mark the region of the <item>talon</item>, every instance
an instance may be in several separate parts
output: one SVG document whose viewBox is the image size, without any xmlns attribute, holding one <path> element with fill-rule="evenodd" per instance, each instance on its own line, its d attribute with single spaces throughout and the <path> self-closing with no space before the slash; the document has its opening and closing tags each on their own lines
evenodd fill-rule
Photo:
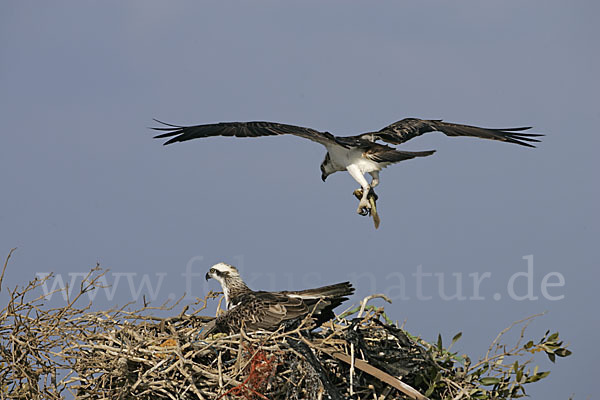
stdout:
<svg viewBox="0 0 600 400">
<path fill-rule="evenodd" d="M 367 201 L 365 201 L 361 200 L 358 207 L 357 212 L 359 214 L 363 216 L 366 216 L 370 214 L 371 210 L 371 204 Z"/>
<path fill-rule="evenodd" d="M 372 188 L 369 192 L 367 197 L 370 198 L 368 197 L 373 197 L 376 202 L 378 200 L 378 196 Z"/>
</svg>

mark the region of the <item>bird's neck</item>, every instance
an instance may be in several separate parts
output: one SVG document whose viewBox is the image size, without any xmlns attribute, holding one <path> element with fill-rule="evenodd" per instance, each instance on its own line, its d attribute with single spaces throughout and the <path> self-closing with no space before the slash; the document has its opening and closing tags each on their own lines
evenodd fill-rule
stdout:
<svg viewBox="0 0 600 400">
<path fill-rule="evenodd" d="M 223 288 L 225 299 L 228 309 L 230 309 L 236 305 L 237 305 L 236 298 L 251 291 L 245 283 L 241 279 L 236 277 L 237 278 L 230 278 L 226 279 L 223 283 Z"/>
</svg>

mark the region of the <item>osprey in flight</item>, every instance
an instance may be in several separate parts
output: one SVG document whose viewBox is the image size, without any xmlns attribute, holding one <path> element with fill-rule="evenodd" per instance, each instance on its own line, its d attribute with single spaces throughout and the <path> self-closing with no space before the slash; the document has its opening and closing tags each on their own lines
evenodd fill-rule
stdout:
<svg viewBox="0 0 600 400">
<path fill-rule="evenodd" d="M 164 143 L 165 145 L 200 138 L 219 136 L 252 137 L 281 135 L 289 134 L 305 138 L 321 144 L 328 150 L 320 167 L 323 181 L 330 175 L 339 171 L 346 171 L 361 185 L 362 193 L 357 212 L 362 215 L 367 215 L 371 207 L 367 197 L 379 183 L 379 172 L 389 165 L 405 160 L 432 155 L 435 150 L 415 152 L 398 150 L 385 144 L 375 143 L 380 140 L 396 146 L 424 133 L 438 131 L 450 136 L 467 136 L 508 142 L 530 147 L 536 147 L 529 142 L 540 142 L 536 138 L 542 134 L 522 133 L 531 127 L 506 128 L 502 129 L 486 128 L 444 122 L 440 120 L 424 120 L 413 118 L 406 118 L 385 127 L 375 132 L 369 132 L 354 136 L 343 137 L 335 136 L 328 132 L 322 132 L 309 128 L 271 122 L 256 121 L 252 122 L 227 122 L 190 126 L 178 126 L 154 120 L 166 126 L 152 129 L 166 132 L 154 137 L 159 138 L 173 137 Z M 365 179 L 364 173 L 369 173 L 372 179 L 370 183 Z"/>
<path fill-rule="evenodd" d="M 311 315 L 313 320 L 317 326 L 335 317 L 333 310 L 343 302 L 355 291 L 349 282 L 340 283 L 319 288 L 300 291 L 285 291 L 277 292 L 253 291 L 243 282 L 237 269 L 229 264 L 219 263 L 212 267 L 206 275 L 206 280 L 213 278 L 221 284 L 227 307 L 227 311 L 216 318 L 211 325 L 203 331 L 203 338 L 214 331 L 227 332 L 238 332 L 242 326 L 247 330 L 252 331 L 258 330 L 275 331 L 281 326 L 291 327 L 304 320 L 307 315 Z"/>
</svg>

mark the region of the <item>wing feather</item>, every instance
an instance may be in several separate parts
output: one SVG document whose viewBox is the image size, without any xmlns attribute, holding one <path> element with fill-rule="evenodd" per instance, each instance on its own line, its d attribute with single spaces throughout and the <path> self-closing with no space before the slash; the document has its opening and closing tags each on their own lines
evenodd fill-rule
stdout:
<svg viewBox="0 0 600 400">
<path fill-rule="evenodd" d="M 239 137 L 253 137 L 272 136 L 290 134 L 311 140 L 325 145 L 337 143 L 335 136 L 327 132 L 321 132 L 310 128 L 278 123 L 262 121 L 240 122 L 223 122 L 219 123 L 190 126 L 182 126 L 166 123 L 155 119 L 155 121 L 165 126 L 163 127 L 156 127 L 151 129 L 166 132 L 153 137 L 156 138 L 165 138 L 172 137 L 163 145 L 195 139 L 218 136 Z"/>
<path fill-rule="evenodd" d="M 449 136 L 468 136 L 507 142 L 529 147 L 536 147 L 530 142 L 541 142 L 537 137 L 545 136 L 541 134 L 523 133 L 521 132 L 532 128 L 530 127 L 504 128 L 485 128 L 461 124 L 443 122 L 442 120 L 423 120 L 415 118 L 407 118 L 389 125 L 376 132 L 366 133 L 358 137 L 374 140 L 379 139 L 389 143 L 396 144 L 403 143 L 413 138 L 429 132 L 439 131 Z"/>
<path fill-rule="evenodd" d="M 435 153 L 435 150 L 423 151 L 417 152 L 396 150 L 388 147 L 389 146 L 381 146 L 384 148 L 375 147 L 371 148 L 364 152 L 364 156 L 376 162 L 383 162 L 394 163 L 410 159 L 417 157 L 422 157 L 429 156 Z"/>
<path fill-rule="evenodd" d="M 302 320 L 311 313 L 317 326 L 334 317 L 333 309 L 338 306 L 354 292 L 352 285 L 348 282 L 318 288 L 295 292 L 267 292 L 263 291 L 249 292 L 237 297 L 236 301 L 238 305 L 218 317 L 216 323 L 220 330 L 227 331 L 236 331 L 243 326 L 250 331 L 255 330 L 264 330 L 273 331 L 283 324 L 294 324 Z"/>
</svg>

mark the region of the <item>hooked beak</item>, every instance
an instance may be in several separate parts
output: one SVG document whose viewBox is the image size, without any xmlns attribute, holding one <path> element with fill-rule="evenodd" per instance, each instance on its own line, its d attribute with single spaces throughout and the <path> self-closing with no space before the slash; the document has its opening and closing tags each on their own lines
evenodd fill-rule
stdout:
<svg viewBox="0 0 600 400">
<path fill-rule="evenodd" d="M 207 282 L 211 277 L 208 272 L 207 274 L 206 272 L 205 279 Z"/>
<path fill-rule="evenodd" d="M 327 178 L 328 175 L 324 173 L 322 173 L 321 178 L 323 182 L 325 182 Z"/>
</svg>

